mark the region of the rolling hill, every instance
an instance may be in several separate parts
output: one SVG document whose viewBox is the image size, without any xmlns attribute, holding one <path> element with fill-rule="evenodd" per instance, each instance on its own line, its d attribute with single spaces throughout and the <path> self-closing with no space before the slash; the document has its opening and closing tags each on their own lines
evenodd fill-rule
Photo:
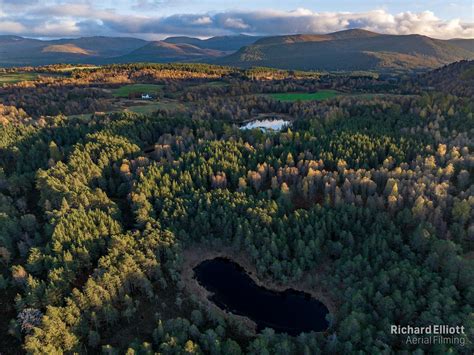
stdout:
<svg viewBox="0 0 474 355">
<path fill-rule="evenodd" d="M 240 67 L 265 66 L 287 69 L 316 70 L 357 70 L 434 68 L 446 64 L 465 59 L 474 59 L 474 50 L 469 47 L 474 45 L 474 40 L 461 40 L 445 41 L 419 35 L 386 35 L 357 29 L 337 32 L 324 35 L 296 35 L 269 37 L 258 40 L 252 45 L 242 48 L 235 53 L 215 61 L 215 63 Z"/>
<path fill-rule="evenodd" d="M 41 52 L 44 53 L 63 53 L 76 54 L 89 55 L 93 55 L 94 53 L 85 49 L 81 48 L 74 44 L 59 44 L 55 45 L 50 45 L 43 48 L 42 48 Z"/>
<path fill-rule="evenodd" d="M 98 36 L 46 41 L 15 36 L 0 36 L 0 66 L 18 66 L 41 65 L 59 63 L 77 63 L 100 64 L 134 62 L 203 62 L 241 67 L 264 66 L 286 69 L 342 71 L 353 70 L 363 70 L 436 68 L 449 63 L 465 59 L 474 59 L 474 39 L 464 39 L 441 40 L 419 35 L 388 35 L 357 29 L 325 34 L 305 34 L 264 37 L 242 35 L 232 36 L 220 36 L 204 39 L 189 37 L 171 37 L 164 40 L 151 42 L 135 38 L 109 37 Z"/>
<path fill-rule="evenodd" d="M 221 51 L 210 49 L 205 49 L 189 44 L 175 44 L 162 41 L 154 41 L 124 56 L 112 58 L 112 61 L 121 63 L 128 62 L 158 62 L 156 63 L 165 62 L 191 61 L 203 59 L 213 58 L 223 56 L 227 53 Z"/>
<path fill-rule="evenodd" d="M 234 36 L 218 36 L 203 40 L 198 38 L 188 37 L 184 36 L 174 37 L 169 37 L 164 40 L 164 42 L 176 44 L 190 44 L 200 48 L 207 49 L 212 49 L 222 51 L 236 51 L 245 46 L 250 45 L 254 43 L 258 40 L 265 37 L 259 36 L 250 36 L 241 34 Z"/>
<path fill-rule="evenodd" d="M 412 79 L 415 85 L 418 85 L 425 88 L 429 87 L 433 89 L 457 96 L 474 97 L 474 61 L 462 61 L 453 63 L 420 75 Z"/>
<path fill-rule="evenodd" d="M 98 64 L 148 61 L 153 62 L 165 62 L 207 60 L 232 53 L 244 45 L 252 43 L 260 37 L 242 36 L 215 37 L 205 40 L 188 37 L 173 37 L 163 41 L 155 41 L 151 42 L 140 39 L 120 37 L 105 37 L 101 36 L 45 41 L 14 36 L 0 36 L 0 66 L 17 66 L 40 65 L 59 63 L 83 63 Z"/>
<path fill-rule="evenodd" d="M 106 58 L 124 55 L 149 43 L 142 39 L 119 37 L 105 37 L 101 36 L 91 37 L 84 37 L 72 39 L 64 39 L 45 41 L 15 36 L 0 36 L 0 66 L 17 66 L 40 65 L 59 63 L 101 63 Z"/>
<path fill-rule="evenodd" d="M 52 41 L 52 44 L 72 44 L 96 55 L 102 57 L 112 57 L 124 55 L 145 45 L 150 42 L 141 39 L 128 37 L 115 37 L 96 36 L 92 37 L 84 37 L 73 39 L 63 39 Z"/>
<path fill-rule="evenodd" d="M 471 39 L 452 39 L 447 41 L 450 43 L 458 47 L 460 47 L 472 52 L 474 51 L 474 41 Z"/>
</svg>

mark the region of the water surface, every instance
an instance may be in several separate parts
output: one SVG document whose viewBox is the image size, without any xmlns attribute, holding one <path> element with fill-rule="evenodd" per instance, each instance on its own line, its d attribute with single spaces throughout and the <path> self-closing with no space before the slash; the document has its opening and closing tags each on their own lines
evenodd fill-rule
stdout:
<svg viewBox="0 0 474 355">
<path fill-rule="evenodd" d="M 284 127 L 288 126 L 290 122 L 286 120 L 280 119 L 265 119 L 261 120 L 257 120 L 249 122 L 239 128 L 244 129 L 250 129 L 259 128 L 263 130 L 270 130 L 279 131 L 283 129 Z"/>
<path fill-rule="evenodd" d="M 318 332 L 326 330 L 329 324 L 326 318 L 328 311 L 326 306 L 306 293 L 290 289 L 280 292 L 267 289 L 256 284 L 241 266 L 225 258 L 217 258 L 204 261 L 194 268 L 195 276 L 200 284 L 213 294 L 209 299 L 219 307 L 232 313 L 250 318 L 257 324 L 257 332 L 267 327 L 272 328 L 277 332 L 297 335 L 303 332 L 314 331 Z"/>
</svg>

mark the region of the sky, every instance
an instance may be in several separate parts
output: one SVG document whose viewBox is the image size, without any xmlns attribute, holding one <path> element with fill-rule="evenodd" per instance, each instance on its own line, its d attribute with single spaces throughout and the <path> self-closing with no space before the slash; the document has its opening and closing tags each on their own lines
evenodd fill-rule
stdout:
<svg viewBox="0 0 474 355">
<path fill-rule="evenodd" d="M 126 36 L 157 40 L 176 35 L 184 35 L 205 38 L 210 36 L 243 34 L 254 35 L 274 35 L 304 33 L 326 33 L 353 28 L 360 28 L 388 34 L 411 34 L 415 33 L 443 39 L 452 38 L 474 38 L 474 0 L 410 0 L 365 1 L 361 0 L 313 0 L 309 1 L 297 0 L 245 0 L 231 1 L 219 0 L 108 0 L 102 1 L 80 0 L 0 0 L 0 35 L 15 35 L 38 38 L 80 37 L 97 35 L 110 36 Z"/>
</svg>

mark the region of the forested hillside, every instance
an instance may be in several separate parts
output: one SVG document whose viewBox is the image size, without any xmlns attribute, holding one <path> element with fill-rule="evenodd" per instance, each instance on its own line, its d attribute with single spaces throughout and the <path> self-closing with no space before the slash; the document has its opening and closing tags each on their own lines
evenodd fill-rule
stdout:
<svg viewBox="0 0 474 355">
<path fill-rule="evenodd" d="M 409 353 L 468 354 L 474 351 L 474 204 L 473 157 L 474 103 L 468 89 L 448 94 L 432 82 L 445 75 L 437 71 L 428 76 L 395 81 L 367 73 L 330 75 L 259 68 L 240 70 L 220 66 L 139 64 L 76 68 L 65 66 L 14 69 L 0 73 L 10 78 L 0 89 L 0 210 L 0 352 L 7 354 L 103 353 L 108 354 L 276 354 L 365 353 L 370 354 Z M 246 256 L 261 281 L 285 288 L 290 284 L 320 295 L 331 304 L 330 326 L 325 332 L 312 332 L 291 336 L 268 328 L 259 333 L 230 313 L 208 306 L 183 280 L 187 256 L 202 249 Z M 442 324 L 465 327 L 464 344 L 407 344 L 404 337 L 389 333 L 392 324 L 419 326 Z M 283 130 L 244 130 L 239 126 L 262 117 L 282 117 L 290 122 Z M 288 94 L 321 94 L 318 99 L 296 100 Z M 39 75 L 29 81 L 21 81 L 25 74 Z M 152 99 L 139 99 L 149 93 Z"/>
<path fill-rule="evenodd" d="M 0 66 L 8 67 L 65 63 L 74 64 L 97 64 L 150 62 L 155 63 L 190 62 L 202 62 L 248 68 L 256 66 L 264 66 L 292 70 L 343 71 L 365 70 L 406 71 L 432 69 L 457 61 L 474 59 L 474 39 L 441 40 L 421 35 L 390 35 L 372 32 L 360 29 L 351 29 L 327 34 L 299 34 L 267 37 L 241 35 L 219 36 L 202 39 L 184 36 L 172 37 L 157 41 L 146 41 L 142 39 L 125 37 L 108 37 L 100 36 L 43 40 L 13 36 L 0 36 Z"/>
<path fill-rule="evenodd" d="M 222 51 L 210 49 L 202 48 L 195 45 L 184 43 L 178 43 L 176 44 L 163 41 L 154 41 L 126 55 L 113 59 L 113 61 L 117 63 L 121 62 L 125 63 L 132 62 L 161 62 L 165 63 L 170 62 L 196 60 L 222 56 L 226 54 Z"/>
<path fill-rule="evenodd" d="M 435 68 L 455 61 L 474 59 L 474 40 L 470 39 L 445 41 L 419 35 L 387 35 L 357 29 L 343 31 L 322 35 L 293 35 L 269 37 L 258 40 L 252 45 L 242 48 L 234 54 L 214 60 L 215 63 L 241 67 L 264 66 L 286 69 L 301 70 L 324 70 L 328 71 L 343 70 L 349 71 L 356 70 L 382 70 Z"/>
<path fill-rule="evenodd" d="M 425 74 L 415 80 L 414 85 L 425 85 L 425 89 L 433 89 L 460 96 L 474 97 L 474 61 L 461 61 L 443 67 Z"/>
</svg>

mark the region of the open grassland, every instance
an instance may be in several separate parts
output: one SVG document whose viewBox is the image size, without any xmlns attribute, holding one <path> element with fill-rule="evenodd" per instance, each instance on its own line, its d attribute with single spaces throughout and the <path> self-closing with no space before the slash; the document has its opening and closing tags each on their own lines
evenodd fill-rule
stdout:
<svg viewBox="0 0 474 355">
<path fill-rule="evenodd" d="M 0 84 L 8 84 L 15 83 L 23 81 L 33 81 L 37 79 L 38 77 L 38 73 L 30 72 L 28 73 L 0 73 Z"/>
<path fill-rule="evenodd" d="M 114 105 L 114 109 L 104 112 L 104 114 L 108 114 L 122 112 L 127 111 L 136 113 L 141 114 L 149 114 L 154 112 L 160 109 L 172 111 L 177 110 L 185 109 L 186 105 L 178 102 L 172 101 L 161 101 L 159 102 L 142 102 L 144 103 L 134 105 L 133 102 L 124 103 L 116 105 Z M 86 119 L 90 119 L 92 117 L 93 113 L 83 113 L 85 114 L 72 115 L 68 116 L 70 117 Z"/>
<path fill-rule="evenodd" d="M 304 101 L 323 100 L 332 98 L 340 94 L 337 90 L 322 90 L 312 93 L 273 93 L 268 95 L 277 100 L 285 102 Z"/>
<path fill-rule="evenodd" d="M 184 105 L 177 102 L 159 102 L 161 103 L 156 103 L 143 105 L 131 106 L 126 109 L 126 110 L 141 114 L 147 114 L 152 113 L 159 109 L 170 110 L 178 110 L 185 107 Z"/>
<path fill-rule="evenodd" d="M 82 66 L 67 66 L 62 68 L 58 68 L 55 70 L 66 73 L 71 73 L 72 71 L 79 70 L 88 70 L 97 69 L 101 67 L 99 66 L 86 65 Z"/>
<path fill-rule="evenodd" d="M 162 90 L 163 86 L 164 85 L 146 84 L 132 84 L 128 85 L 125 85 L 119 88 L 118 88 L 113 91 L 113 95 L 116 97 L 120 97 L 125 98 L 129 96 L 131 94 L 154 94 Z"/>
<path fill-rule="evenodd" d="M 36 81 L 41 77 L 58 78 L 62 78 L 66 76 L 62 73 L 52 72 L 16 72 L 14 73 L 0 73 L 0 85 L 5 84 L 14 84 L 19 82 L 30 81 Z"/>
</svg>

